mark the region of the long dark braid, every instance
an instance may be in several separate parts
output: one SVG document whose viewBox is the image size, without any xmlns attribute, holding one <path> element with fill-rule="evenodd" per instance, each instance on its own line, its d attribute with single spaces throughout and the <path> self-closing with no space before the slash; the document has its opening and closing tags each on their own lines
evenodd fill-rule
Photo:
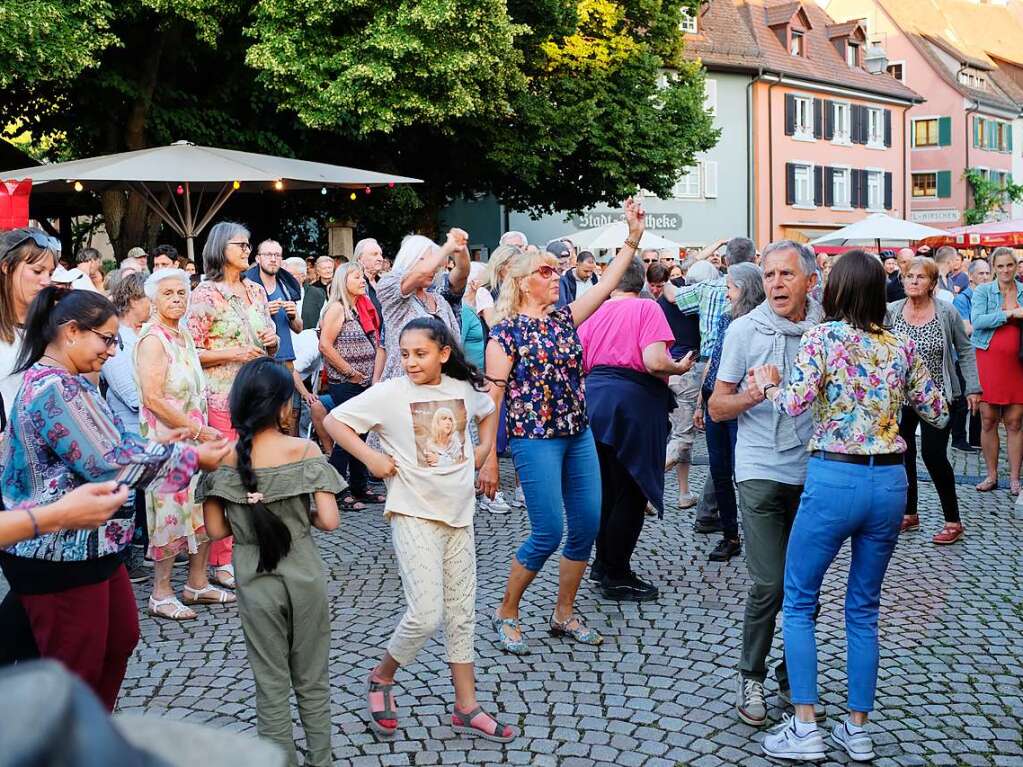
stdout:
<svg viewBox="0 0 1023 767">
<path fill-rule="evenodd" d="M 279 428 L 279 415 L 285 404 L 291 400 L 294 392 L 293 380 L 285 367 L 269 358 L 261 358 L 249 362 L 242 366 L 231 388 L 229 402 L 232 424 L 238 435 L 236 446 L 237 468 L 244 489 L 250 494 L 259 494 L 258 477 L 252 465 L 251 454 L 254 436 L 266 428 Z M 284 522 L 269 510 L 261 500 L 251 503 L 253 526 L 257 539 L 260 553 L 257 572 L 273 572 L 282 558 L 288 554 L 292 540 L 291 534 Z"/>
<path fill-rule="evenodd" d="M 440 320 L 433 317 L 424 317 L 414 319 L 408 322 L 401 331 L 401 336 L 410 331 L 419 331 L 427 333 L 430 339 L 442 348 L 446 346 L 451 350 L 448 360 L 442 364 L 442 373 L 452 378 L 470 383 L 477 391 L 486 391 L 486 380 L 481 372 L 471 363 L 466 358 L 459 341 L 448 327 Z"/>
</svg>

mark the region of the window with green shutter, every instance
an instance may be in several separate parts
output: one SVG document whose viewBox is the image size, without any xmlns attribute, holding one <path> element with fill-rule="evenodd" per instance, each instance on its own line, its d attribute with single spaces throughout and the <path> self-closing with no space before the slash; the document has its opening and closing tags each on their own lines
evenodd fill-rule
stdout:
<svg viewBox="0 0 1023 767">
<path fill-rule="evenodd" d="M 975 148 L 979 148 L 981 144 L 983 123 L 982 118 L 974 115 L 973 124 L 973 145 Z"/>
<path fill-rule="evenodd" d="M 940 117 L 938 120 L 938 142 L 939 146 L 950 146 L 952 143 L 952 126 L 951 117 Z"/>
<path fill-rule="evenodd" d="M 951 171 L 938 171 L 936 175 L 937 198 L 951 198 Z"/>
</svg>

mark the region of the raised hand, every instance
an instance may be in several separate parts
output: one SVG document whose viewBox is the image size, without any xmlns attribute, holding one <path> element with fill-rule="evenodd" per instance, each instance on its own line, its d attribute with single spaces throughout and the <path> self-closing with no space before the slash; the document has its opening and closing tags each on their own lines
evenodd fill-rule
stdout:
<svg viewBox="0 0 1023 767">
<path fill-rule="evenodd" d="M 623 204 L 625 215 L 625 219 L 628 226 L 628 238 L 638 243 L 645 230 L 645 211 L 640 203 L 629 196 Z"/>
</svg>

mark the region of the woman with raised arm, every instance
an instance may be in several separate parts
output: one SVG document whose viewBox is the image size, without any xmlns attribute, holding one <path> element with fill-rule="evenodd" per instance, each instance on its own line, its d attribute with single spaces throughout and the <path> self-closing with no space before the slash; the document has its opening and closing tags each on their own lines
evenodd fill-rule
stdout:
<svg viewBox="0 0 1023 767">
<path fill-rule="evenodd" d="M 512 258 L 502 287 L 486 353 L 486 366 L 495 405 L 507 401 L 506 420 L 510 451 L 523 488 L 532 531 L 513 559 L 504 597 L 493 618 L 496 645 L 509 653 L 524 654 L 529 651 L 519 624 L 519 604 L 523 594 L 547 559 L 559 548 L 567 521 L 568 537 L 561 557 L 558 598 L 549 622 L 549 633 L 587 644 L 599 644 L 603 638 L 575 613 L 574 602 L 599 527 L 601 504 L 598 457 L 587 419 L 583 380 L 583 350 L 576 328 L 594 313 L 617 286 L 634 259 L 646 222 L 642 207 L 630 198 L 625 203 L 628 237 L 599 282 L 578 299 L 557 310 L 559 279 L 556 259 L 547 254 L 519 253 Z M 492 496 L 498 481 L 496 453 L 492 453 L 480 471 L 481 487 Z"/>
</svg>

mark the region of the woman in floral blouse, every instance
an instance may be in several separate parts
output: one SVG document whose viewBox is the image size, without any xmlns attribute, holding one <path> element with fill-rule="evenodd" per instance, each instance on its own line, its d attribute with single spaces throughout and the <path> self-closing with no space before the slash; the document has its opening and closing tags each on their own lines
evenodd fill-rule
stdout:
<svg viewBox="0 0 1023 767">
<path fill-rule="evenodd" d="M 588 425 L 583 386 L 583 350 L 576 330 L 610 295 L 633 260 L 645 227 L 645 213 L 631 198 L 624 203 L 630 234 L 600 282 L 578 299 L 560 309 L 553 309 L 559 297 L 559 278 L 556 259 L 546 254 L 519 253 L 512 258 L 498 301 L 486 355 L 486 372 L 492 382 L 491 395 L 499 409 L 507 394 L 506 423 L 510 450 L 522 485 L 532 532 L 514 557 L 504 598 L 493 619 L 496 644 L 503 650 L 517 654 L 529 653 L 519 623 L 519 605 L 522 595 L 550 555 L 559 548 L 567 518 L 568 535 L 560 563 L 559 593 L 548 627 L 553 636 L 568 636 L 586 644 L 600 644 L 602 637 L 573 612 L 575 599 L 599 526 L 601 503 L 598 462 L 594 440 Z M 480 471 L 481 487 L 492 497 L 497 486 L 497 458 L 493 452 Z"/>
<path fill-rule="evenodd" d="M 208 425 L 230 439 L 237 439 L 230 420 L 228 396 L 233 381 L 244 362 L 275 352 L 279 342 L 264 289 L 241 275 L 249 268 L 250 233 L 244 226 L 231 222 L 220 222 L 211 228 L 202 254 L 206 279 L 191 294 L 186 327 L 194 340 L 207 382 Z M 222 586 L 234 589 L 235 581 L 231 561 L 232 537 L 211 543 L 209 560 L 214 569 L 214 580 Z"/>
<path fill-rule="evenodd" d="M 130 487 L 172 493 L 187 487 L 198 468 L 214 469 L 229 449 L 223 439 L 195 447 L 172 443 L 186 436 L 181 433 L 168 434 L 164 445 L 125 431 L 87 375 L 98 373 L 104 361 L 117 353 L 118 318 L 112 302 L 94 291 L 68 291 L 52 286 L 43 289 L 32 303 L 25 325 L 25 340 L 15 371 L 24 373 L 24 381 L 14 404 L 0 454 L 4 508 L 15 510 L 54 503 L 83 484 L 113 480 Z M 136 602 L 122 559 L 134 532 L 134 508 L 126 504 L 95 529 L 44 531 L 35 523 L 34 535 L 0 554 L 4 574 L 26 610 L 40 655 L 56 659 L 82 678 L 113 711 L 128 660 L 139 638 Z"/>
<path fill-rule="evenodd" d="M 947 404 L 912 342 L 884 329 L 886 311 L 884 270 L 877 258 L 858 249 L 844 254 L 832 269 L 823 295 L 827 321 L 805 333 L 789 380 L 782 388 L 777 368 L 767 365 L 752 372 L 755 383 L 781 412 L 795 416 L 813 407 L 814 423 L 806 483 L 789 541 L 785 572 L 784 621 L 785 655 L 796 716 L 765 738 L 764 751 L 775 758 L 823 759 L 826 749 L 813 717 L 818 698 L 814 614 L 824 576 L 847 538 L 852 540 L 852 555 L 846 599 L 846 623 L 848 647 L 849 719 L 835 725 L 832 736 L 855 760 L 873 759 L 872 739 L 864 728 L 874 704 L 878 659 L 877 627 L 881 586 L 898 537 L 907 498 L 907 480 L 902 458 L 907 446 L 898 429 L 902 406 L 910 407 L 926 422 L 942 429 L 949 418 Z"/>
</svg>

